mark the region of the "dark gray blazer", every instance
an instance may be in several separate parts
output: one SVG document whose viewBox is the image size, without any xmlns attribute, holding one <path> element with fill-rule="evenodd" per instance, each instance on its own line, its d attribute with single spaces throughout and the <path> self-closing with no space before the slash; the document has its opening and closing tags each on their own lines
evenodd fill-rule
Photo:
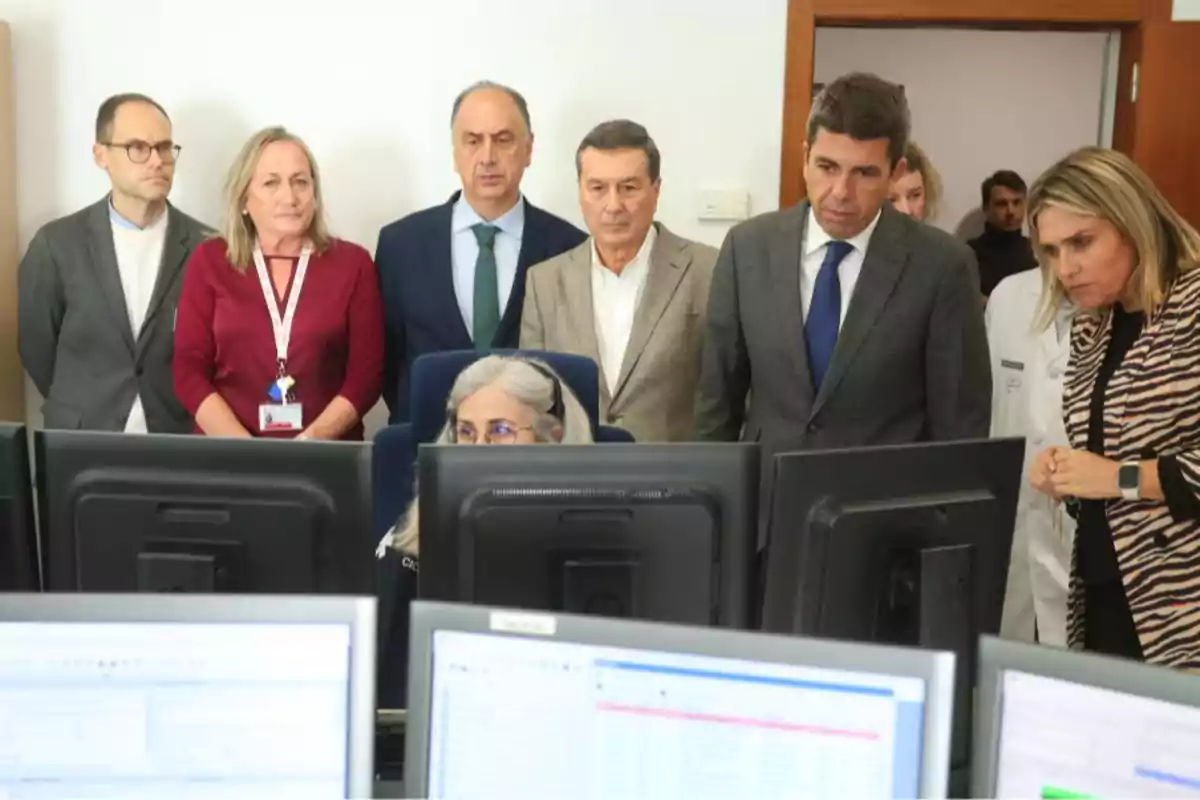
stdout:
<svg viewBox="0 0 1200 800">
<path fill-rule="evenodd" d="M 806 354 L 800 286 L 801 255 L 809 204 L 758 216 L 734 227 L 726 237 L 714 271 L 696 416 L 697 436 L 702 440 L 761 441 L 763 452 L 764 499 L 769 499 L 774 457 L 777 452 L 988 437 L 990 421 L 991 375 L 975 258 L 969 247 L 947 234 L 885 207 L 871 238 L 824 383 L 815 393 Z"/>
<path fill-rule="evenodd" d="M 122 431 L 136 397 L 140 393 L 150 432 L 185 433 L 192 431 L 191 418 L 175 398 L 171 369 L 174 321 L 184 265 L 193 249 L 208 236 L 209 228 L 170 206 L 163 259 L 141 331 L 132 331 L 117 263 L 107 199 L 45 225 L 36 233 L 19 267 L 18 349 L 24 367 L 45 399 L 43 414 L 46 428 Z"/>
</svg>

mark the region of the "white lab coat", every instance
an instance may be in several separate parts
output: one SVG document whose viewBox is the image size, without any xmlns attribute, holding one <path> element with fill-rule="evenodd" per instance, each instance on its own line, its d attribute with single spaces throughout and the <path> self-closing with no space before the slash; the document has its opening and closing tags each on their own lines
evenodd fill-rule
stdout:
<svg viewBox="0 0 1200 800">
<path fill-rule="evenodd" d="M 1042 287 L 1042 273 L 1036 268 L 1006 278 L 994 290 L 987 305 L 986 322 L 992 364 L 993 392 L 991 436 L 995 437 L 1026 436 L 1026 450 L 1001 627 L 1003 637 L 1033 641 L 1035 625 L 1040 642 L 1065 647 L 1067 594 L 1075 522 L 1060 504 L 1033 489 L 1025 478 L 1033 457 L 1049 446 L 1068 446 L 1062 411 L 1063 380 L 1069 356 L 1070 338 L 1068 334 L 1060 341 L 1053 322 L 1044 331 L 1036 327 Z"/>
</svg>

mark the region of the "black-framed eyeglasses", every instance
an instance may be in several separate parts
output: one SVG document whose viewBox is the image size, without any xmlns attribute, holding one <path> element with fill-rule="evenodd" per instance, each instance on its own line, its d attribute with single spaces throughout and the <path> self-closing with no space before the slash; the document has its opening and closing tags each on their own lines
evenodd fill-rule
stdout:
<svg viewBox="0 0 1200 800">
<path fill-rule="evenodd" d="M 139 164 L 145 163 L 149 160 L 151 152 L 157 152 L 161 160 L 165 163 L 172 163 L 177 160 L 181 150 L 181 146 L 169 140 L 156 143 L 151 143 L 141 140 L 131 140 L 127 142 L 101 142 L 105 147 L 120 148 L 125 150 L 129 159 L 132 163 Z"/>
</svg>

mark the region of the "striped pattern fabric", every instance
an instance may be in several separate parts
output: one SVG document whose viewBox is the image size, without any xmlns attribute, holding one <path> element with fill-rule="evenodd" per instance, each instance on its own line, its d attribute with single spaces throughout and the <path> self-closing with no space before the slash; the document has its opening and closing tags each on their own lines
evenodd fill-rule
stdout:
<svg viewBox="0 0 1200 800">
<path fill-rule="evenodd" d="M 1171 454 L 1177 458 L 1187 481 L 1200 493 L 1200 329 L 1197 325 L 1200 308 L 1200 269 L 1178 277 L 1161 309 L 1145 322 L 1144 330 L 1110 380 L 1105 396 L 1103 423 L 1105 456 L 1116 461 L 1150 460 Z M 1164 502 L 1109 500 L 1105 514 L 1112 530 L 1119 567 L 1144 655 L 1148 662 L 1185 669 L 1200 670 L 1200 521 L 1174 519 Z M 1072 448 L 1086 450 L 1091 397 L 1111 334 L 1111 314 L 1077 316 L 1072 333 L 1070 363 L 1064 386 L 1064 418 Z M 1074 557 L 1068 601 L 1068 637 L 1071 647 L 1083 647 L 1085 596 Z"/>
</svg>

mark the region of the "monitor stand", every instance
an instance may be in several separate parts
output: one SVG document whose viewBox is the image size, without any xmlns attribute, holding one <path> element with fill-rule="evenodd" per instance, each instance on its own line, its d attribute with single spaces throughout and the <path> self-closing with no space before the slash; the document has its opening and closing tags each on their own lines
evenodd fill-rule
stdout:
<svg viewBox="0 0 1200 800">
<path fill-rule="evenodd" d="M 568 613 L 620 618 L 640 618 L 641 611 L 637 588 L 639 584 L 639 560 L 635 554 L 607 553 L 592 555 L 572 554 L 562 560 L 562 610 Z"/>
<path fill-rule="evenodd" d="M 973 549 L 970 545 L 924 548 L 919 551 L 917 584 L 918 598 L 918 632 L 916 643 L 923 647 L 960 653 L 970 652 L 974 639 L 971 586 L 972 556 Z"/>
<path fill-rule="evenodd" d="M 137 566 L 138 591 L 145 593 L 179 592 L 186 593 L 228 593 L 237 591 L 236 571 L 235 564 L 239 546 L 234 542 L 166 540 L 146 543 L 145 549 L 138 553 Z"/>
<path fill-rule="evenodd" d="M 880 598 L 875 635 L 877 641 L 960 652 L 968 652 L 973 642 L 971 579 L 973 548 L 969 545 L 921 548 L 902 548 L 888 554 L 884 572 L 887 587 Z"/>
<path fill-rule="evenodd" d="M 952 652 L 956 655 L 955 692 L 951 758 L 952 797 L 960 796 L 969 784 L 963 784 L 969 763 L 972 713 L 956 708 L 961 705 L 971 709 L 975 682 L 975 647 L 977 627 L 975 623 L 972 589 L 974 547 L 965 545 L 902 549 L 891 554 L 887 572 L 889 589 L 881 600 L 877 626 L 877 640 Z"/>
</svg>

